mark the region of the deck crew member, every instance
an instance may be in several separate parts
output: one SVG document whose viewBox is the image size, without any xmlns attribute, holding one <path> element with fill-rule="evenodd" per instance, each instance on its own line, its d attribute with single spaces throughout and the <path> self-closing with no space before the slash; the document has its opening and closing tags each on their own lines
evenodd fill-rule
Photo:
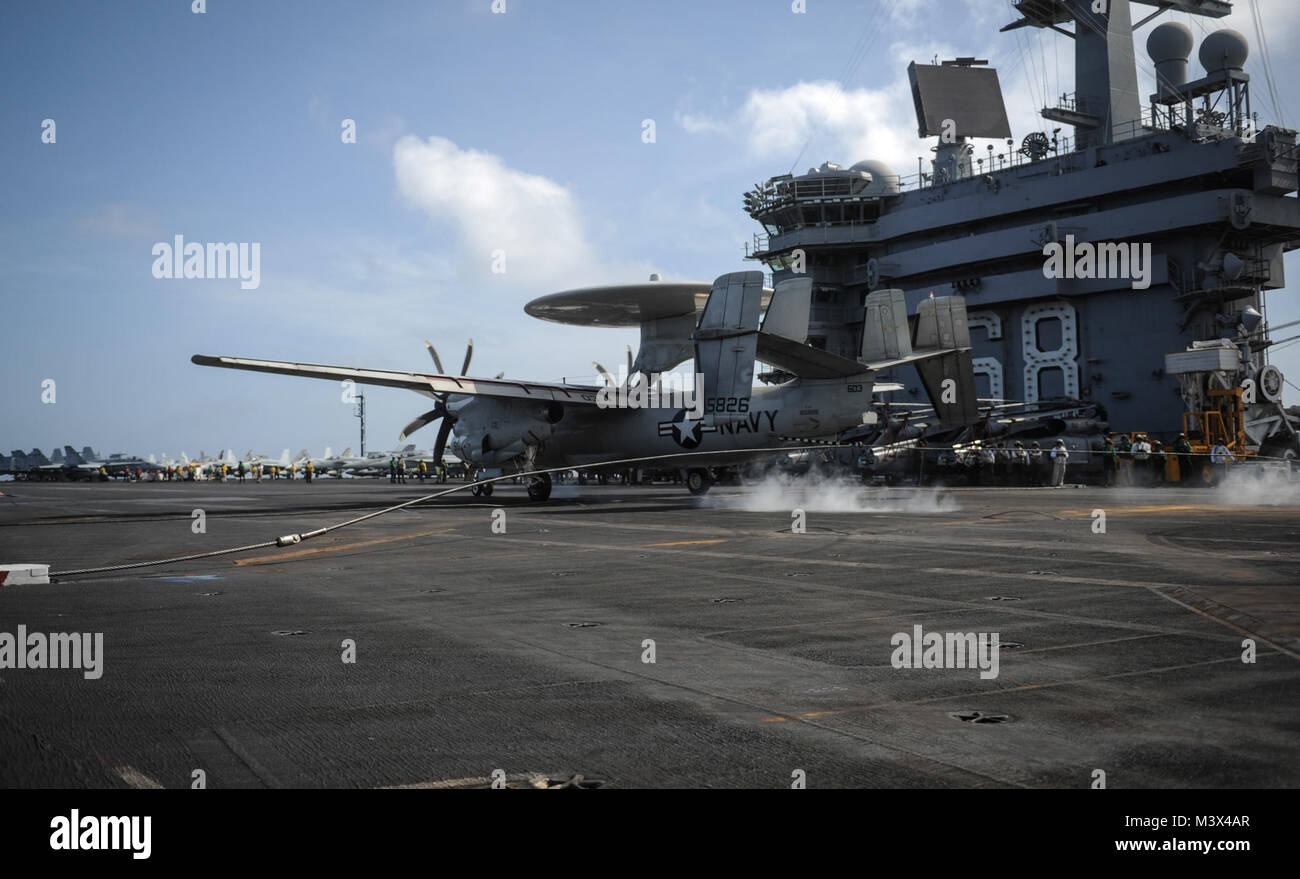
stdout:
<svg viewBox="0 0 1300 879">
<path fill-rule="evenodd" d="M 1180 481 L 1185 482 L 1191 479 L 1193 467 L 1192 454 L 1192 447 L 1185 434 L 1180 433 L 1174 445 L 1174 450 L 1178 457 L 1180 476 Z"/>
<path fill-rule="evenodd" d="M 1105 487 L 1115 487 L 1116 479 L 1118 464 L 1117 456 L 1118 452 L 1112 437 L 1107 437 L 1102 452 Z"/>
<path fill-rule="evenodd" d="M 1146 435 L 1139 433 L 1132 447 L 1133 465 L 1133 476 L 1136 484 L 1145 485 L 1149 484 L 1151 447 Z"/>
<path fill-rule="evenodd" d="M 1214 481 L 1216 484 L 1222 481 L 1226 474 L 1226 470 L 1228 463 L 1235 460 L 1235 458 L 1227 447 L 1221 441 L 1212 448 L 1210 458 L 1213 471 Z"/>
<path fill-rule="evenodd" d="M 1069 454 L 1064 441 L 1059 439 L 1050 454 L 1052 470 L 1051 486 L 1056 487 L 1063 487 L 1064 480 Z"/>
<path fill-rule="evenodd" d="M 1121 434 L 1117 444 L 1118 476 L 1119 485 L 1133 485 L 1133 468 L 1131 454 L 1132 442 L 1129 436 Z"/>
</svg>

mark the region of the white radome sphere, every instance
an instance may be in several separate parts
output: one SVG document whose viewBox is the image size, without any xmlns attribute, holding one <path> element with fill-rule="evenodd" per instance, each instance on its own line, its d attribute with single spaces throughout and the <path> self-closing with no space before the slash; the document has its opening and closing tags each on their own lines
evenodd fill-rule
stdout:
<svg viewBox="0 0 1300 879">
<path fill-rule="evenodd" d="M 1202 42 L 1199 53 L 1199 59 L 1208 74 L 1224 70 L 1242 70 L 1249 55 L 1249 42 L 1240 32 L 1230 29 L 1222 29 L 1207 36 Z"/>
<path fill-rule="evenodd" d="M 1190 28 L 1179 22 L 1170 21 L 1157 26 L 1149 35 L 1147 42 L 1147 51 L 1153 62 L 1158 63 L 1174 60 L 1187 60 L 1192 52 L 1194 41 Z"/>
</svg>

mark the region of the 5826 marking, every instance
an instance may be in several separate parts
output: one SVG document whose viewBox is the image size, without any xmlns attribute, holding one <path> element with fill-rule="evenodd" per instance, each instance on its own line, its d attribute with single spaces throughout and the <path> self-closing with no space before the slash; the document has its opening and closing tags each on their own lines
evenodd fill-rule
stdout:
<svg viewBox="0 0 1300 879">
<path fill-rule="evenodd" d="M 706 414 L 713 413 L 723 413 L 732 412 L 745 413 L 749 412 L 750 397 L 728 397 L 706 398 L 704 410 Z"/>
</svg>

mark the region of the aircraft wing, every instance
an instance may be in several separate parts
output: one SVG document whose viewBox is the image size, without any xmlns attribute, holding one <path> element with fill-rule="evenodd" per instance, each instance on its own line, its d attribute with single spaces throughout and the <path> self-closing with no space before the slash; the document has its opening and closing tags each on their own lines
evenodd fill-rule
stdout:
<svg viewBox="0 0 1300 879">
<path fill-rule="evenodd" d="M 432 397 L 436 393 L 563 402 L 596 406 L 599 387 L 517 381 L 505 379 L 485 379 L 278 361 L 204 355 L 195 354 L 190 360 L 198 365 L 254 371 L 406 389 Z"/>
</svg>

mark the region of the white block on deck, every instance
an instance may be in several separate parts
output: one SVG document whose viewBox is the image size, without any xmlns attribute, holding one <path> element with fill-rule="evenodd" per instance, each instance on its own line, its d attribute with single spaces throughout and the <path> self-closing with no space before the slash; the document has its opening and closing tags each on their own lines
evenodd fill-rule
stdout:
<svg viewBox="0 0 1300 879">
<path fill-rule="evenodd" d="M 1240 355 L 1235 349 L 1217 348 L 1205 348 L 1177 353 L 1170 353 L 1165 355 L 1166 373 L 1173 375 L 1201 372 L 1237 370 L 1241 366 Z"/>
<path fill-rule="evenodd" d="M 49 565 L 41 564 L 2 564 L 0 568 L 0 586 L 49 584 Z"/>
</svg>

